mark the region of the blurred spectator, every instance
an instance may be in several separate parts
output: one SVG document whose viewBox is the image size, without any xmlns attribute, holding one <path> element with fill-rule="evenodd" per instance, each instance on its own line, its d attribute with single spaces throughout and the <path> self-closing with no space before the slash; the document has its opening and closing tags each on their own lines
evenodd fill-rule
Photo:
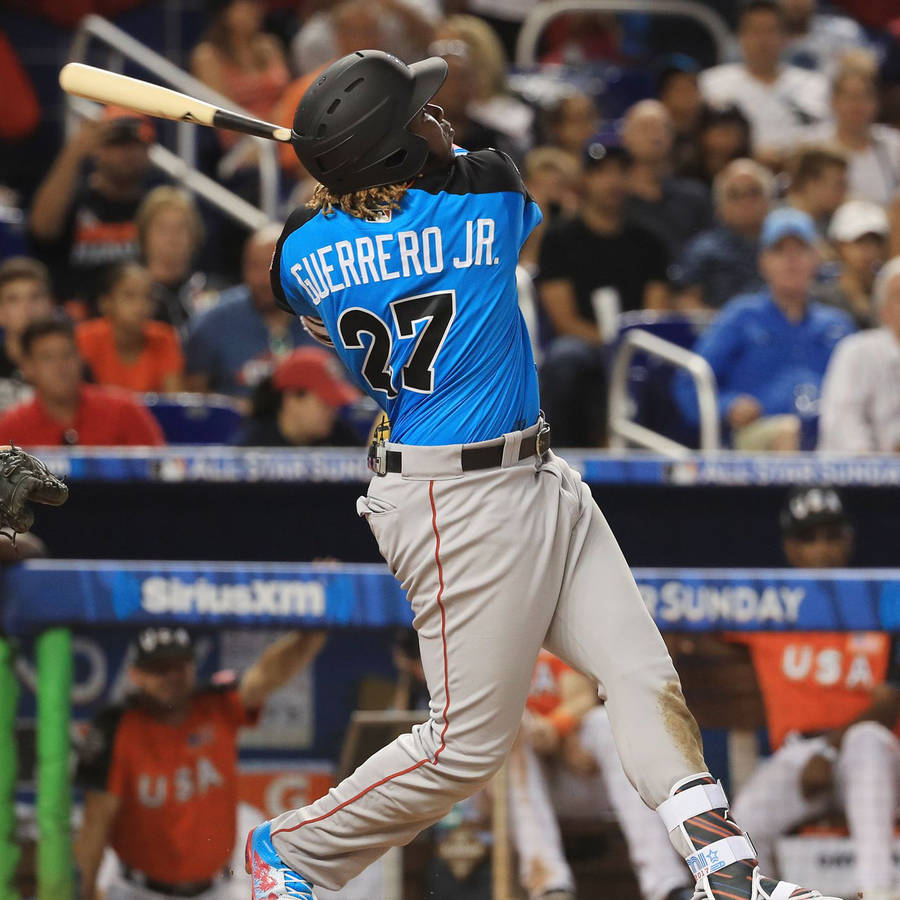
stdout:
<svg viewBox="0 0 900 900">
<path fill-rule="evenodd" d="M 79 352 L 97 384 L 124 388 L 139 392 L 175 392 L 182 389 L 184 361 L 177 334 L 171 325 L 152 320 L 153 302 L 151 293 L 152 283 L 148 271 L 137 262 L 114 264 L 105 275 L 100 289 L 98 305 L 103 317 L 81 323 L 75 328 Z"/>
<path fill-rule="evenodd" d="M 538 271 L 540 247 L 547 227 L 561 217 L 572 217 L 578 210 L 578 192 L 581 180 L 581 165 L 578 157 L 556 147 L 542 146 L 534 149 L 526 155 L 522 169 L 524 182 L 528 191 L 543 212 L 543 219 L 534 229 L 520 251 L 520 264 L 525 266 L 532 275 Z"/>
<path fill-rule="evenodd" d="M 711 187 L 717 175 L 733 160 L 751 156 L 750 123 L 737 106 L 731 105 L 720 109 L 704 106 L 701 112 L 693 155 L 680 162 L 676 174 L 696 179 Z"/>
<path fill-rule="evenodd" d="M 542 37 L 540 60 L 542 65 L 557 65 L 580 67 L 596 62 L 612 63 L 624 61 L 622 25 L 615 14 L 596 12 L 564 12 L 549 22 Z"/>
<path fill-rule="evenodd" d="M 541 0 L 467 0 L 466 6 L 469 11 L 486 20 L 497 33 L 504 45 L 507 54 L 511 59 L 515 54 L 517 36 L 522 24 L 528 13 Z"/>
<path fill-rule="evenodd" d="M 734 816 L 752 830 L 760 867 L 775 864 L 778 839 L 803 823 L 814 822 L 837 811 L 845 813 L 855 859 L 856 889 L 869 900 L 891 900 L 898 895 L 893 853 L 900 757 L 900 743 L 894 731 L 900 709 L 900 680 L 896 641 L 884 631 L 849 632 L 735 633 L 730 639 L 748 645 L 765 705 L 767 726 L 774 753 L 760 765 L 735 797 Z M 847 566 L 853 554 L 853 531 L 838 494 L 830 488 L 814 487 L 792 490 L 781 516 L 785 553 L 792 565 L 821 570 Z"/>
<path fill-rule="evenodd" d="M 460 39 L 468 46 L 474 83 L 473 98 L 469 105 L 469 113 L 474 120 L 503 134 L 515 158 L 521 159 L 530 147 L 533 140 L 534 116 L 532 108 L 511 94 L 507 89 L 506 78 L 508 63 L 503 47 L 496 33 L 484 20 L 472 15 L 459 15 L 448 16 L 436 31 L 438 39 Z"/>
<path fill-rule="evenodd" d="M 675 284 L 679 289 L 679 307 L 719 309 L 736 295 L 762 289 L 763 282 L 758 269 L 759 233 L 768 210 L 772 195 L 774 180 L 769 170 L 752 160 L 740 159 L 729 164 L 716 179 L 714 193 L 719 224 L 695 237 L 687 246 L 673 272 Z"/>
<path fill-rule="evenodd" d="M 597 446 L 605 441 L 606 411 L 606 383 L 602 345 L 613 338 L 619 311 L 665 307 L 669 299 L 666 278 L 668 258 L 664 244 L 652 233 L 624 219 L 628 158 L 623 149 L 596 145 L 586 160 L 583 181 L 583 205 L 577 218 L 561 219 L 547 230 L 540 251 L 541 302 L 557 336 L 550 346 L 541 371 L 542 395 L 558 441 L 565 446 Z"/>
<path fill-rule="evenodd" d="M 44 265 L 36 260 L 25 257 L 12 257 L 0 264 L 0 326 L 3 330 L 3 343 L 0 347 L 0 413 L 32 397 L 34 391 L 24 380 L 21 372 L 22 354 L 21 338 L 24 331 L 31 322 L 52 315 L 53 305 L 49 273 Z"/>
<path fill-rule="evenodd" d="M 779 0 L 788 40 L 785 57 L 791 64 L 809 69 L 818 70 L 830 78 L 839 64 L 843 53 L 865 46 L 867 42 L 866 34 L 854 20 L 843 15 L 816 12 L 817 0 Z"/>
<path fill-rule="evenodd" d="M 731 429 L 734 447 L 744 450 L 795 450 L 799 448 L 801 419 L 813 415 L 828 360 L 837 341 L 854 330 L 850 319 L 844 312 L 809 300 L 818 260 L 816 230 L 809 216 L 794 209 L 778 209 L 768 214 L 761 232 L 760 269 L 767 287 L 758 293 L 740 296 L 728 303 L 694 348 L 711 366 L 718 384 L 718 402 L 721 419 Z M 699 420 L 694 384 L 681 372 L 675 380 L 676 397 L 685 417 L 694 424 Z"/>
<path fill-rule="evenodd" d="M 361 49 L 381 49 L 392 53 L 408 63 L 425 57 L 427 47 L 433 37 L 433 27 L 440 15 L 434 4 L 420 0 L 345 0 L 332 5 L 330 9 L 320 9 L 307 19 L 291 41 L 291 53 L 295 69 L 302 74 L 308 74 L 322 68 L 335 59 Z"/>
<path fill-rule="evenodd" d="M 857 327 L 863 329 L 877 326 L 878 315 L 872 301 L 873 288 L 876 275 L 888 257 L 888 239 L 890 228 L 887 215 L 881 206 L 862 200 L 851 200 L 839 207 L 830 223 L 828 235 L 836 251 L 840 266 L 836 279 L 817 284 L 814 294 L 816 300 L 841 308 L 852 317 Z"/>
<path fill-rule="evenodd" d="M 887 205 L 900 188 L 900 133 L 896 128 L 876 123 L 879 105 L 878 94 L 877 60 L 871 54 L 855 54 L 845 59 L 832 80 L 831 99 L 834 122 L 814 127 L 810 135 L 816 139 L 831 141 L 848 155 L 848 191 L 850 197 Z"/>
<path fill-rule="evenodd" d="M 846 338 L 839 343 L 829 364 L 824 383 L 821 404 L 819 449 L 840 452 L 900 452 L 900 257 L 896 257 L 883 267 L 876 281 L 874 295 L 882 326 Z"/>
<path fill-rule="evenodd" d="M 164 441 L 160 427 L 150 413 L 129 394 L 82 383 L 82 367 L 72 326 L 56 318 L 32 321 L 21 336 L 23 374 L 35 389 L 35 399 L 15 406 L 0 418 L 0 431 L 10 442 L 26 446 L 85 446 L 162 445 Z"/>
<path fill-rule="evenodd" d="M 237 446 L 289 447 L 294 446 L 354 446 L 362 443 L 357 434 L 338 417 L 340 409 L 358 400 L 362 394 L 346 379 L 342 365 L 334 354 L 317 347 L 304 347 L 294 351 L 280 362 L 272 375 L 262 380 L 253 391 L 251 415 L 234 440 Z"/>
<path fill-rule="evenodd" d="M 691 238 L 712 225 L 712 212 L 707 189 L 701 183 L 671 176 L 674 131 L 670 114 L 660 101 L 649 99 L 637 103 L 628 110 L 623 123 L 622 141 L 631 158 L 628 176 L 628 194 L 625 205 L 625 215 L 628 220 L 656 233 L 665 242 L 670 258 L 675 258 Z"/>
<path fill-rule="evenodd" d="M 136 212 L 147 187 L 149 167 L 148 147 L 155 139 L 154 127 L 149 119 L 116 107 L 107 107 L 102 122 L 85 121 L 63 147 L 34 196 L 30 214 L 29 229 L 39 257 L 51 268 L 57 298 L 64 300 L 75 298 L 83 300 L 95 289 L 93 280 L 104 267 L 114 262 L 138 258 Z M 93 170 L 86 179 L 82 177 L 83 164 L 89 159 L 93 162 Z"/>
<path fill-rule="evenodd" d="M 15 190 L 0 183 L 0 261 L 13 256 L 27 255 L 29 251 L 26 230 L 26 217 L 25 212 L 21 207 L 21 201 L 19 195 Z"/>
<path fill-rule="evenodd" d="M 624 835 L 643 900 L 662 900 L 686 897 L 689 874 L 668 841 L 667 833 L 638 795 L 625 774 L 616 749 L 606 708 L 598 704 L 596 685 L 544 649 L 537 660 L 522 726 L 509 758 L 510 771 L 517 774 L 508 783 L 511 830 L 519 862 L 520 881 L 531 900 L 574 900 L 574 877 L 565 856 L 548 782 L 562 768 L 580 777 L 576 783 L 584 791 L 592 786 L 587 779 L 601 778 L 606 795 Z"/>
<path fill-rule="evenodd" d="M 243 250 L 242 265 L 243 283 L 222 292 L 218 304 L 193 320 L 186 346 L 186 387 L 193 391 L 247 395 L 261 379 L 272 372 L 278 360 L 296 347 L 312 343 L 295 315 L 284 311 L 277 306 L 271 286 L 269 268 L 282 227 L 274 224 L 262 228 L 248 238 Z"/>
<path fill-rule="evenodd" d="M 599 115 L 594 100 L 585 93 L 574 91 L 559 98 L 546 114 L 547 134 L 546 143 L 556 146 L 567 151 L 580 159 L 583 155 L 588 143 L 597 133 L 600 123 Z"/>
<path fill-rule="evenodd" d="M 429 45 L 428 56 L 439 56 L 445 59 L 448 65 L 447 77 L 431 101 L 443 109 L 445 118 L 452 124 L 455 132 L 453 140 L 456 145 L 472 151 L 493 147 L 508 152 L 514 149 L 501 132 L 472 118 L 469 105 L 474 101 L 477 84 L 474 67 L 467 44 L 461 40 L 441 40 Z"/>
<path fill-rule="evenodd" d="M 289 81 L 289 73 L 281 44 L 275 37 L 262 30 L 265 7 L 261 0 L 207 0 L 208 27 L 203 37 L 191 53 L 190 68 L 194 76 L 257 117 L 269 121 L 276 103 Z M 224 146 L 232 146 L 241 136 L 220 129 L 217 133 Z"/>
<path fill-rule="evenodd" d="M 668 111 L 673 131 L 673 148 L 671 153 L 674 172 L 679 173 L 689 161 L 695 158 L 703 106 L 698 79 L 699 67 L 695 60 L 684 54 L 672 54 L 664 59 L 657 81 L 657 98 Z"/>
<path fill-rule="evenodd" d="M 720 65 L 704 71 L 700 76 L 700 87 L 705 99 L 713 105 L 736 104 L 752 124 L 753 154 L 762 161 L 778 163 L 784 152 L 796 144 L 802 135 L 803 128 L 828 117 L 827 80 L 824 75 L 780 62 L 786 39 L 781 11 L 776 0 L 751 0 L 741 10 L 738 27 L 738 40 L 741 52 L 741 62 Z"/>
<path fill-rule="evenodd" d="M 142 896 L 203 897 L 207 900 L 225 900 L 230 894 L 226 873 L 237 830 L 237 739 L 239 729 L 256 724 L 267 699 L 313 661 L 325 642 L 323 632 L 292 632 L 271 643 L 237 680 L 219 678 L 215 684 L 198 686 L 193 642 L 184 628 L 150 628 L 141 630 L 129 650 L 129 679 L 134 689 L 123 703 L 98 712 L 81 750 L 76 781 L 85 791 L 84 818 L 74 846 L 80 872 L 80 898 L 91 900 L 98 898 L 97 876 L 107 844 L 114 849 L 121 867 L 105 896 L 121 900 Z M 205 838 L 198 843 L 194 835 L 202 827 Z"/>
<path fill-rule="evenodd" d="M 819 234 L 824 236 L 830 219 L 839 206 L 844 202 L 847 192 L 847 159 L 838 149 L 822 145 L 802 146 L 793 156 L 790 162 L 790 180 L 786 201 L 787 206 L 800 210 L 811 217 Z"/>
<path fill-rule="evenodd" d="M 174 326 L 180 333 L 185 334 L 191 317 L 211 307 L 218 298 L 218 292 L 211 287 L 211 278 L 204 272 L 195 270 L 193 263 L 204 239 L 204 228 L 202 218 L 190 194 L 180 189 L 168 186 L 160 186 L 149 192 L 139 207 L 136 217 L 141 258 L 152 279 L 153 318 Z"/>
<path fill-rule="evenodd" d="M 300 99 L 324 68 L 336 59 L 361 49 L 378 49 L 390 52 L 409 62 L 422 58 L 433 36 L 430 20 L 423 12 L 422 4 L 417 8 L 407 0 L 347 0 L 312 14 L 297 32 L 292 42 L 291 51 L 295 70 L 301 74 L 285 88 L 272 113 L 272 121 L 290 126 Z M 279 146 L 280 167 L 297 178 L 302 179 L 307 176 L 289 143 Z"/>
</svg>

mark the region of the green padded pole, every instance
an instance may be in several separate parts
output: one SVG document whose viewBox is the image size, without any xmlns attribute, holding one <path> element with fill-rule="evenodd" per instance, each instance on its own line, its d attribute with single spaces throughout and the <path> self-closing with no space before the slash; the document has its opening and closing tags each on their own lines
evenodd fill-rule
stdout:
<svg viewBox="0 0 900 900">
<path fill-rule="evenodd" d="M 5 900 L 17 900 L 18 895 L 15 889 L 15 874 L 20 854 L 15 832 L 15 793 L 18 767 L 17 761 L 15 725 L 18 694 L 18 684 L 14 669 L 14 650 L 8 638 L 0 636 L 0 899 Z"/>
<path fill-rule="evenodd" d="M 36 642 L 37 682 L 37 820 L 39 835 L 37 862 L 38 900 L 72 900 L 74 896 L 74 872 L 70 834 L 71 790 L 69 775 L 70 742 L 69 738 L 70 696 L 73 673 L 71 634 L 67 628 L 54 628 L 41 633 Z"/>
</svg>

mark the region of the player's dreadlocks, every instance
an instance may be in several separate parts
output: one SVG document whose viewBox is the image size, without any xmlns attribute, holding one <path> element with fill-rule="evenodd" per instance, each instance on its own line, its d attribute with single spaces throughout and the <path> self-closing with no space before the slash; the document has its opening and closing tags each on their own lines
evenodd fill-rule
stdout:
<svg viewBox="0 0 900 900">
<path fill-rule="evenodd" d="M 322 184 L 317 184 L 312 198 L 306 203 L 309 208 L 321 210 L 325 216 L 330 216 L 337 209 L 361 219 L 377 219 L 390 211 L 400 209 L 402 200 L 409 186 L 409 182 L 376 187 L 343 194 L 334 194 Z"/>
</svg>

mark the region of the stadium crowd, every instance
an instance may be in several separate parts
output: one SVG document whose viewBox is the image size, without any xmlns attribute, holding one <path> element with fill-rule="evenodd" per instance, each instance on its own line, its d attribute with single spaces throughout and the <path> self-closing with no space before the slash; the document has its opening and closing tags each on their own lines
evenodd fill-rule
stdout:
<svg viewBox="0 0 900 900">
<path fill-rule="evenodd" d="M 519 301 L 533 336 L 544 406 L 558 446 L 605 447 L 609 439 L 609 362 L 625 325 L 687 324 L 674 340 L 703 357 L 714 375 L 724 444 L 747 451 L 900 452 L 900 10 L 868 0 L 849 0 L 821 10 L 814 0 L 758 0 L 725 5 L 735 24 L 732 58 L 716 61 L 695 34 L 674 48 L 639 15 L 566 14 L 555 21 L 540 41 L 538 70 L 524 78 L 508 62 L 523 16 L 541 0 L 353 0 L 307 3 L 219 0 L 208 5 L 205 32 L 180 61 L 194 76 L 256 116 L 290 126 L 297 100 L 331 60 L 362 47 L 382 48 L 409 62 L 434 54 L 448 59 L 449 77 L 435 99 L 455 126 L 457 144 L 471 151 L 494 146 L 512 155 L 545 217 L 521 251 Z M 238 410 L 229 440 L 237 446 L 362 445 L 375 412 L 337 364 L 274 299 L 268 270 L 281 226 L 275 222 L 249 232 L 154 171 L 150 149 L 163 131 L 149 119 L 112 107 L 72 128 L 35 184 L 0 179 L 0 437 L 20 445 L 162 445 L 167 438 L 154 413 L 155 396 L 191 392 Z M 737 798 L 737 808 L 763 835 L 773 836 L 835 803 L 846 810 L 859 845 L 871 848 L 866 900 L 897 900 L 897 883 L 883 860 L 893 816 L 873 784 L 895 782 L 900 742 L 886 727 L 899 691 L 879 687 L 894 671 L 888 638 L 850 646 L 846 635 L 827 635 L 796 652 L 840 655 L 840 703 L 811 669 L 800 678 L 810 720 L 792 721 L 781 687 L 792 678 L 767 656 L 785 649 L 765 637 L 749 644 L 744 661 L 756 667 L 776 754 Z M 547 810 L 546 775 L 557 765 L 603 778 L 618 815 L 633 828 L 626 834 L 645 900 L 673 900 L 691 892 L 677 859 L 640 857 L 642 843 L 652 839 L 611 747 L 602 709 L 558 660 L 542 658 L 515 763 L 526 774 L 510 802 Z M 849 564 L 853 530 L 836 493 L 792 494 L 781 518 L 789 564 L 825 568 Z M 574 882 L 548 818 L 515 817 L 522 881 L 532 897 L 573 897 Z M 661 432 L 696 446 L 701 422 L 696 389 L 686 374 L 663 369 L 635 403 L 640 414 L 654 407 Z M 27 144 L 37 124 L 36 98 L 13 47 L 0 33 L 0 83 L 17 87 L 0 93 L 0 144 Z M 242 198 L 259 201 L 256 147 L 218 131 L 202 144 L 200 167 Z M 287 146 L 279 153 L 283 213 L 309 200 L 314 184 Z M 582 75 L 612 68 L 640 73 L 620 90 Z M 112 793 L 106 757 L 88 787 Z M 92 846 L 89 896 L 106 835 Z M 847 804 L 845 785 L 855 777 L 863 804 Z M 183 876 L 207 889 L 218 870 Z M 740 654 L 738 638 L 709 652 Z M 868 674 L 847 686 L 864 660 Z M 92 11 L 88 0 L 65 13 Z"/>
<path fill-rule="evenodd" d="M 513 155 L 545 218 L 522 252 L 520 293 L 539 359 L 544 405 L 559 445 L 604 447 L 608 439 L 608 370 L 626 313 L 644 312 L 643 327 L 675 319 L 692 323 L 688 345 L 710 363 L 718 388 L 719 413 L 725 446 L 754 450 L 895 451 L 900 445 L 898 370 L 900 283 L 894 258 L 900 254 L 900 129 L 897 18 L 874 23 L 855 8 L 819 10 L 813 0 L 758 0 L 734 6 L 734 59 L 703 67 L 710 54 L 695 33 L 674 52 L 637 16 L 566 15 L 552 22 L 539 45 L 539 86 L 517 81 L 507 54 L 528 3 L 416 4 L 395 0 L 314 4 L 293 17 L 283 4 L 246 0 L 220 0 L 207 6 L 204 33 L 183 59 L 192 74 L 255 115 L 289 125 L 298 97 L 333 58 L 366 45 L 386 49 L 409 61 L 434 53 L 448 59 L 450 75 L 436 99 L 455 126 L 457 143 L 470 151 L 493 145 Z M 149 149 L 161 134 L 152 121 L 109 106 L 98 120 L 84 120 L 68 135 L 39 184 L 4 184 L 7 194 L 23 197 L 19 229 L 8 216 L 0 277 L 0 316 L 3 320 L 2 408 L 27 399 L 32 413 L 4 420 L 13 439 L 28 444 L 51 435 L 30 429 L 38 411 L 59 422 L 62 439 L 90 442 L 72 400 L 54 406 L 30 359 L 35 349 L 26 326 L 50 313 L 70 320 L 89 396 L 95 387 L 144 393 L 188 391 L 235 396 L 252 417 L 273 406 L 273 376 L 279 362 L 311 342 L 296 320 L 276 307 L 266 272 L 279 224 L 248 234 L 181 188 L 165 183 L 150 164 Z M 201 165 L 239 195 L 258 201 L 255 146 L 226 132 L 215 132 L 200 155 Z M 660 430 L 696 445 L 700 415 L 693 382 L 669 372 L 651 382 L 658 396 L 635 399 L 639 422 L 648 404 L 667 407 Z M 314 185 L 287 146 L 281 154 L 283 212 L 306 202 Z M 612 65 L 640 72 L 643 80 L 591 91 L 577 73 Z M 350 392 L 316 393 L 306 379 L 287 394 L 313 393 L 328 406 L 350 398 Z M 7 44 L 3 58 L 29 98 L 26 73 Z M 276 440 L 276 430 L 248 427 L 236 439 Z M 237 151 L 226 172 L 214 168 L 219 156 Z M 6 142 L 27 140 L 28 122 Z"/>
</svg>

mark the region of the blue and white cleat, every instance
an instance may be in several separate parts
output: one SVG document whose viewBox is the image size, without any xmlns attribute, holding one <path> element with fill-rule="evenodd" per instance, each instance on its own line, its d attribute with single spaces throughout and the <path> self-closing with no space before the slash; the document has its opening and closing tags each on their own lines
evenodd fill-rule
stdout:
<svg viewBox="0 0 900 900">
<path fill-rule="evenodd" d="M 271 841 L 269 822 L 265 822 L 252 830 L 248 835 L 245 852 L 245 867 L 252 880 L 252 900 L 316 900 L 312 885 L 299 874 L 288 867 L 280 858 Z"/>
</svg>

